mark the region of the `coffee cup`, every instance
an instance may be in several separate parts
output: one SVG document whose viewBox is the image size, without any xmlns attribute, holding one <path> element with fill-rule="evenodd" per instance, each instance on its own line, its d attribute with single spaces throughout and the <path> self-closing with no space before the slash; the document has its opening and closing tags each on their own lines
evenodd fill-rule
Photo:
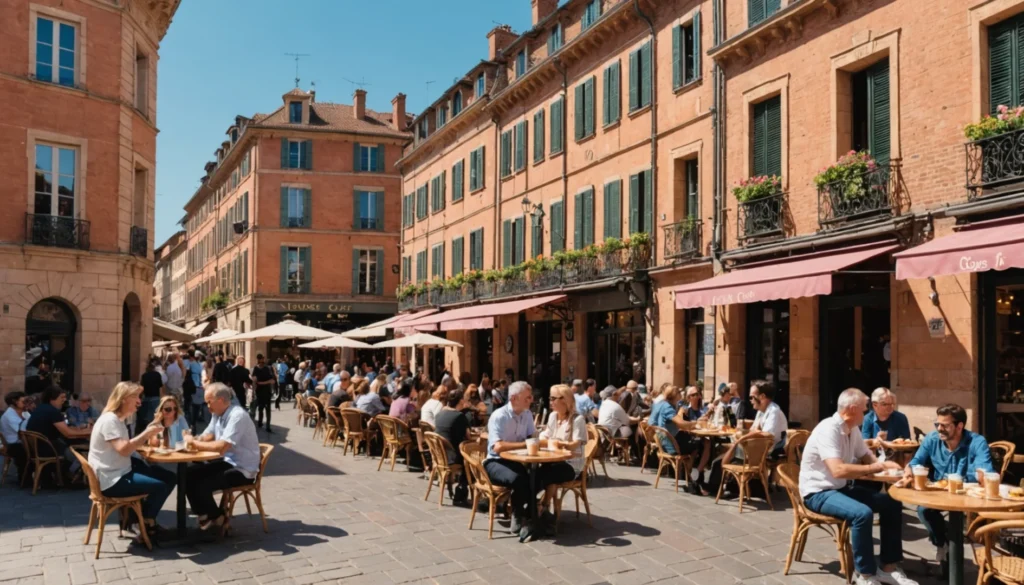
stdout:
<svg viewBox="0 0 1024 585">
<path fill-rule="evenodd" d="M 913 481 L 914 489 L 919 490 L 925 490 L 927 485 L 928 480 L 929 468 L 921 466 L 916 466 L 912 468 Z"/>
<path fill-rule="evenodd" d="M 963 492 L 964 479 L 959 473 L 952 473 L 947 476 L 948 489 L 950 494 L 958 494 Z"/>
<path fill-rule="evenodd" d="M 986 498 L 991 499 L 1000 499 L 1000 475 L 997 473 L 985 473 L 985 490 Z"/>
<path fill-rule="evenodd" d="M 527 438 L 526 441 L 526 446 L 528 455 L 535 456 L 539 454 L 539 440 L 532 438 Z"/>
</svg>

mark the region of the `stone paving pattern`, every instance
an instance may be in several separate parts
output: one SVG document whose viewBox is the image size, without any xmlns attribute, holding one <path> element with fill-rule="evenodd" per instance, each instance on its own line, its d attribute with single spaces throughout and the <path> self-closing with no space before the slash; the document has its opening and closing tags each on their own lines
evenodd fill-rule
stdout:
<svg viewBox="0 0 1024 585">
<path fill-rule="evenodd" d="M 275 413 L 275 432 L 269 440 L 277 445 L 262 483 L 270 531 L 263 534 L 257 517 L 245 517 L 244 505 L 234 523 L 234 534 L 223 541 L 202 540 L 177 548 L 155 548 L 152 553 L 117 536 L 116 524 L 109 523 L 100 559 L 94 560 L 95 543 L 82 545 L 89 507 L 86 491 L 41 491 L 36 497 L 7 483 L 0 491 L 0 584 L 82 585 L 129 582 L 141 585 L 233 583 L 290 584 L 332 583 L 386 585 L 393 583 L 440 584 L 589 584 L 636 585 L 651 583 L 706 585 L 753 584 L 842 585 L 834 544 L 822 530 L 812 530 L 803 563 L 795 563 L 789 577 L 781 574 L 794 520 L 784 491 L 774 491 L 775 512 L 762 503 L 740 515 L 735 500 L 715 505 L 713 499 L 673 492 L 672 481 L 663 479 L 655 492 L 652 473 L 639 474 L 639 468 L 609 464 L 610 480 L 601 475 L 590 484 L 593 528 L 575 517 L 569 495 L 558 537 L 523 545 L 496 525 L 495 540 L 487 540 L 487 514 L 478 514 L 472 531 L 467 530 L 469 509 L 452 507 L 446 495 L 444 508 L 438 510 L 436 485 L 428 503 L 423 500 L 427 482 L 418 471 L 409 472 L 400 460 L 394 472 L 376 470 L 378 460 L 346 456 L 311 439 L 312 430 L 298 425 L 291 405 Z M 930 559 L 934 554 L 915 515 L 908 509 L 904 528 L 909 572 L 924 585 L 941 583 L 923 575 L 922 555 Z M 161 515 L 161 524 L 173 526 L 175 498 L 173 493 Z M 967 584 L 975 581 L 974 565 L 968 560 Z"/>
</svg>

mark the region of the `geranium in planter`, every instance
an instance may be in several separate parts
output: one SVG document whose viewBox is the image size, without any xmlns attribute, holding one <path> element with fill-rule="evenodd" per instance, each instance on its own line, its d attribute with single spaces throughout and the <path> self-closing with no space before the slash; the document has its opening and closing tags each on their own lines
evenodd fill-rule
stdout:
<svg viewBox="0 0 1024 585">
<path fill-rule="evenodd" d="M 1005 105 L 998 105 L 996 116 L 985 116 L 979 122 L 967 125 L 964 130 L 965 137 L 971 141 L 975 141 L 996 136 L 1024 128 L 1024 105 L 1012 109 Z"/>
<path fill-rule="evenodd" d="M 877 169 L 877 164 L 873 157 L 866 151 L 858 152 L 851 150 L 832 165 L 821 170 L 814 178 L 815 185 L 820 189 L 827 188 L 834 205 L 843 201 L 852 201 L 861 199 L 867 195 L 872 184 L 868 175 Z"/>
<path fill-rule="evenodd" d="M 755 213 L 749 208 L 745 218 L 744 234 L 749 235 L 781 230 L 782 198 L 768 199 L 782 192 L 782 185 L 781 178 L 775 175 L 769 176 L 762 176 L 749 177 L 743 180 L 733 188 L 733 194 L 741 205 L 745 205 L 752 208 L 756 202 L 758 206 Z"/>
</svg>

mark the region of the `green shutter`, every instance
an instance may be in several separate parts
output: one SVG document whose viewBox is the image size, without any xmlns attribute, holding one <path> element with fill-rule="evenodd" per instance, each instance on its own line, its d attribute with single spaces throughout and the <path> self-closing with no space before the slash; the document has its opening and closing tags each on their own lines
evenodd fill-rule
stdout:
<svg viewBox="0 0 1024 585">
<path fill-rule="evenodd" d="M 545 111 L 542 109 L 535 113 L 533 122 L 534 128 L 533 148 L 534 152 L 533 162 L 539 162 L 543 160 L 545 155 Z"/>
<path fill-rule="evenodd" d="M 621 180 L 617 180 L 605 184 L 604 189 L 604 238 L 621 238 Z"/>
<path fill-rule="evenodd" d="M 302 147 L 304 154 L 304 164 L 302 168 L 306 170 L 312 170 L 313 166 L 313 140 L 307 140 L 302 142 Z"/>
<path fill-rule="evenodd" d="M 352 229 L 357 230 L 361 229 L 361 201 L 360 192 L 354 189 L 352 203 L 353 201 L 353 218 Z"/>
<path fill-rule="evenodd" d="M 463 197 L 464 186 L 463 185 L 463 178 L 464 174 L 463 169 L 464 165 L 464 161 L 460 160 L 453 165 L 453 178 L 452 182 L 453 186 L 452 199 L 453 202 L 460 201 Z"/>
<path fill-rule="evenodd" d="M 385 172 L 385 153 L 386 149 L 385 145 L 381 144 L 376 147 L 377 151 L 377 159 L 376 172 Z M 378 273 L 380 272 L 378 269 Z"/>
<path fill-rule="evenodd" d="M 631 112 L 640 108 L 639 102 L 640 98 L 640 49 L 630 52 L 629 59 L 629 109 Z"/>
<path fill-rule="evenodd" d="M 280 189 L 280 227 L 289 227 L 288 214 L 288 187 L 282 186 Z"/>
<path fill-rule="evenodd" d="M 767 101 L 766 116 L 766 160 L 768 175 L 782 176 L 781 156 L 782 152 L 781 141 L 781 97 L 777 96 Z"/>
<path fill-rule="evenodd" d="M 502 232 L 503 244 L 502 248 L 503 258 L 502 268 L 511 266 L 512 260 L 512 224 L 511 220 L 504 220 Z"/>
<path fill-rule="evenodd" d="M 506 131 L 501 134 L 500 155 L 500 170 L 502 178 L 511 175 L 511 161 L 512 135 L 511 131 Z"/>
<path fill-rule="evenodd" d="M 620 68 L 620 63 L 616 62 L 607 68 L 606 73 L 608 88 L 605 94 L 606 109 L 608 113 L 606 124 L 611 124 L 616 122 L 620 119 L 621 113 L 620 90 L 621 81 Z"/>
<path fill-rule="evenodd" d="M 868 147 L 870 152 L 880 166 L 885 166 L 889 164 L 891 147 L 890 134 L 890 93 L 889 62 L 887 58 L 867 70 L 868 119 L 869 123 L 868 132 Z"/>
<path fill-rule="evenodd" d="M 553 253 L 565 250 L 563 230 L 564 222 L 564 202 L 560 200 L 551 204 L 550 209 L 550 246 L 552 255 Z"/>
<path fill-rule="evenodd" d="M 644 183 L 643 187 L 644 197 L 643 205 L 644 223 L 641 230 L 649 233 L 654 233 L 653 194 L 653 173 L 651 169 L 643 172 Z"/>
<path fill-rule="evenodd" d="M 477 162 L 478 151 L 475 150 L 470 153 L 470 162 L 469 187 L 471 192 L 475 191 L 478 187 L 478 160 Z"/>
<path fill-rule="evenodd" d="M 284 294 L 288 292 L 287 275 L 288 267 L 287 265 L 288 247 L 283 245 L 280 249 L 280 285 L 279 289 L 280 293 Z"/>
<path fill-rule="evenodd" d="M 249 290 L 248 287 L 248 272 L 249 268 L 248 261 L 248 250 L 244 250 L 242 257 L 242 294 L 247 295 Z"/>
<path fill-rule="evenodd" d="M 550 151 L 552 155 L 561 152 L 563 148 L 563 131 L 564 99 L 560 98 L 551 104 L 550 131 L 551 140 L 550 141 Z"/>
<path fill-rule="evenodd" d="M 690 159 L 685 162 L 686 182 L 686 193 L 687 197 L 686 208 L 686 216 L 691 220 L 697 220 L 699 209 L 699 187 L 698 164 L 697 159 Z"/>
<path fill-rule="evenodd" d="M 683 84 L 683 33 L 684 31 L 682 26 L 676 26 L 672 28 L 672 56 L 673 78 L 673 88 L 680 88 Z"/>
<path fill-rule="evenodd" d="M 766 7 L 766 0 L 747 0 L 748 8 L 747 7 L 748 27 L 752 27 L 765 19 L 766 15 L 765 11 Z"/>
<path fill-rule="evenodd" d="M 310 188 L 302 190 L 304 218 L 303 219 L 303 227 L 308 228 L 312 228 L 311 192 Z"/>
<path fill-rule="evenodd" d="M 289 142 L 287 138 L 281 138 L 281 168 L 285 169 L 289 168 Z"/>
<path fill-rule="evenodd" d="M 584 230 L 585 244 L 590 245 L 594 243 L 595 237 L 594 219 L 595 195 L 595 191 L 592 186 L 584 195 Z"/>
<path fill-rule="evenodd" d="M 989 28 L 989 114 L 996 115 L 999 104 L 1011 107 L 1018 105 L 1021 91 L 1020 77 L 1015 72 L 1020 70 L 1020 42 L 1021 38 L 1018 32 L 1018 19 L 1015 18 Z"/>
<path fill-rule="evenodd" d="M 650 105 L 652 100 L 652 44 L 649 42 L 641 47 L 641 60 L 640 97 L 641 103 L 640 107 L 644 107 Z"/>
<path fill-rule="evenodd" d="M 693 42 L 692 53 L 693 57 L 694 79 L 699 79 L 702 77 L 701 64 L 701 11 L 698 9 L 694 14 L 692 23 L 693 33 Z"/>
<path fill-rule="evenodd" d="M 593 135 L 595 131 L 596 115 L 594 103 L 595 102 L 596 80 L 596 76 L 594 76 L 584 83 L 585 109 L 585 132 L 587 136 Z"/>
<path fill-rule="evenodd" d="M 455 276 L 463 272 L 463 251 L 464 241 L 462 237 L 458 237 L 453 240 L 451 253 L 452 257 L 451 262 L 451 275 Z"/>
<path fill-rule="evenodd" d="M 584 212 L 583 193 L 577 193 L 574 198 L 574 249 L 578 250 L 585 247 L 584 228 Z"/>
<path fill-rule="evenodd" d="M 766 19 L 772 15 L 780 9 L 781 5 L 781 0 L 765 0 L 765 17 Z"/>
<path fill-rule="evenodd" d="M 520 121 L 515 127 L 515 171 L 521 170 L 526 167 L 527 153 L 527 121 Z"/>
<path fill-rule="evenodd" d="M 514 262 L 516 265 L 526 260 L 525 251 L 525 216 L 521 216 L 515 220 L 515 249 L 516 255 Z"/>
<path fill-rule="evenodd" d="M 630 235 L 641 231 L 640 224 L 640 174 L 630 175 L 629 192 L 629 231 Z"/>
<path fill-rule="evenodd" d="M 311 280 L 311 248 L 307 247 L 299 248 L 300 260 L 303 270 L 303 292 L 307 294 L 312 293 Z"/>
<path fill-rule="evenodd" d="M 440 192 L 439 196 L 440 208 L 443 209 L 446 207 L 447 191 L 447 170 L 443 170 L 439 178 Z"/>
<path fill-rule="evenodd" d="M 376 208 L 377 230 L 380 231 L 384 231 L 386 213 L 385 202 L 385 194 L 382 190 L 374 193 Z"/>
<path fill-rule="evenodd" d="M 352 249 L 352 294 L 354 295 L 359 294 L 359 265 L 360 249 Z"/>
<path fill-rule="evenodd" d="M 578 141 L 582 140 L 586 133 L 584 120 L 585 100 L 584 94 L 585 90 L 584 84 L 580 84 L 575 87 L 574 117 L 575 139 Z"/>
<path fill-rule="evenodd" d="M 355 172 L 360 172 L 361 160 L 361 147 L 360 143 L 354 143 L 353 148 L 354 153 L 353 158 L 354 163 L 353 170 Z"/>
<path fill-rule="evenodd" d="M 602 124 L 606 126 L 610 124 L 611 116 L 610 108 L 611 98 L 611 81 L 610 77 L 611 65 L 610 67 L 605 68 L 602 80 Z"/>
<path fill-rule="evenodd" d="M 542 216 L 532 216 L 532 232 L 531 255 L 532 259 L 543 255 L 543 231 Z"/>
<path fill-rule="evenodd" d="M 385 252 L 381 250 L 374 251 L 376 266 L 376 289 L 375 294 L 379 295 L 383 295 L 384 283 Z"/>
<path fill-rule="evenodd" d="M 477 189 L 482 189 L 486 184 L 486 146 L 481 146 L 478 150 L 478 168 Z"/>
</svg>

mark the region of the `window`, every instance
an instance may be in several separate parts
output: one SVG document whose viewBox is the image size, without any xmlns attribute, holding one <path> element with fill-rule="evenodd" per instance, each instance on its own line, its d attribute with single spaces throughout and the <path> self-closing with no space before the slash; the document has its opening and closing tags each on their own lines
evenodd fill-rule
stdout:
<svg viewBox="0 0 1024 585">
<path fill-rule="evenodd" d="M 1013 108 L 1024 103 L 1024 45 L 1024 13 L 1002 22 L 990 26 L 988 30 L 989 60 L 989 113 L 994 116 L 998 113 L 998 106 L 1003 105 Z"/>
<path fill-rule="evenodd" d="M 887 58 L 851 76 L 852 104 L 851 147 L 856 151 L 868 151 L 880 166 L 888 165 L 890 155 L 890 103 L 889 62 Z"/>
<path fill-rule="evenodd" d="M 416 282 L 422 282 L 427 280 L 427 252 L 424 250 L 416 253 Z"/>
<path fill-rule="evenodd" d="M 250 173 L 251 157 L 251 151 L 247 151 L 243 157 L 241 161 L 241 172 L 243 177 L 247 177 Z"/>
<path fill-rule="evenodd" d="M 517 78 L 523 76 L 527 71 L 527 57 L 526 50 L 522 49 L 516 56 L 515 65 L 515 72 Z"/>
<path fill-rule="evenodd" d="M 409 227 L 414 225 L 415 217 L 415 194 L 412 194 L 403 196 L 403 227 Z"/>
<path fill-rule="evenodd" d="M 503 241 L 502 251 L 503 255 L 503 267 L 507 267 L 516 265 L 525 261 L 525 218 L 521 216 L 517 218 L 504 221 L 502 233 Z"/>
<path fill-rule="evenodd" d="M 464 256 L 464 238 L 460 236 L 452 240 L 451 267 L 451 276 L 455 276 L 463 272 Z"/>
<path fill-rule="evenodd" d="M 595 127 L 594 104 L 594 96 L 595 78 L 593 77 L 575 87 L 575 137 L 577 141 L 582 140 L 594 135 Z"/>
<path fill-rule="evenodd" d="M 281 269 L 281 293 L 292 294 L 309 293 L 311 278 L 310 247 L 282 246 L 281 251 L 282 262 Z"/>
<path fill-rule="evenodd" d="M 525 169 L 527 160 L 527 136 L 528 132 L 527 128 L 528 124 L 525 120 L 518 123 L 515 127 L 515 146 L 514 171 L 517 172 Z"/>
<path fill-rule="evenodd" d="M 652 73 L 651 44 L 648 42 L 630 53 L 629 106 L 630 113 L 651 105 L 651 77 Z"/>
<path fill-rule="evenodd" d="M 419 129 L 419 138 L 423 139 L 427 138 L 428 134 L 428 119 L 425 117 L 420 120 Z"/>
<path fill-rule="evenodd" d="M 77 170 L 77 150 L 73 148 L 61 147 L 44 144 L 36 144 L 35 151 L 34 213 L 40 215 L 49 215 L 68 218 L 76 218 Z"/>
<path fill-rule="evenodd" d="M 630 176 L 629 197 L 629 210 L 630 234 L 641 232 L 652 233 L 654 228 L 653 221 L 653 187 L 651 179 L 652 175 L 651 170 L 646 170 Z"/>
<path fill-rule="evenodd" d="M 462 200 L 464 196 L 464 160 L 460 160 L 454 164 L 452 170 L 453 175 L 452 180 L 453 190 L 451 199 L 453 203 Z"/>
<path fill-rule="evenodd" d="M 382 261 L 383 252 L 379 250 L 353 249 L 353 260 L 354 264 L 353 273 L 353 294 L 382 294 Z"/>
<path fill-rule="evenodd" d="M 765 20 L 779 10 L 781 5 L 781 0 L 747 0 L 748 8 L 748 27 L 752 27 Z"/>
<path fill-rule="evenodd" d="M 699 218 L 699 175 L 698 160 L 695 158 L 684 161 L 686 188 L 686 217 L 692 221 L 697 221 Z"/>
<path fill-rule="evenodd" d="M 453 118 L 458 115 L 462 110 L 463 105 L 462 102 L 462 96 L 461 92 L 457 92 L 453 95 L 452 102 L 452 116 Z"/>
<path fill-rule="evenodd" d="M 384 230 L 384 191 L 355 191 L 355 229 L 370 230 Z"/>
<path fill-rule="evenodd" d="M 401 270 L 401 274 L 402 284 L 410 282 L 412 270 L 412 257 L 406 256 L 402 258 Z"/>
<path fill-rule="evenodd" d="M 594 190 L 592 187 L 587 190 L 575 195 L 574 216 L 575 223 L 574 242 L 575 249 L 579 250 L 591 245 L 594 243 Z"/>
<path fill-rule="evenodd" d="M 768 99 L 753 105 L 752 158 L 752 176 L 781 176 L 781 97 L 777 95 Z"/>
<path fill-rule="evenodd" d="M 311 227 L 310 191 L 307 189 L 283 186 L 281 189 L 282 203 L 282 223 L 281 227 L 296 228 L 307 228 Z"/>
<path fill-rule="evenodd" d="M 531 226 L 532 232 L 531 253 L 533 258 L 543 255 L 543 216 L 538 214 L 536 215 L 531 215 Z"/>
<path fill-rule="evenodd" d="M 554 155 L 562 152 L 564 147 L 563 128 L 564 124 L 563 120 L 564 112 L 564 98 L 560 98 L 551 104 L 550 109 L 550 154 Z"/>
<path fill-rule="evenodd" d="M 444 243 L 435 245 L 431 249 L 431 280 L 442 279 L 445 277 L 444 266 L 444 256 L 445 248 Z"/>
<path fill-rule="evenodd" d="M 485 160 L 484 155 L 486 147 L 482 146 L 471 152 L 470 159 L 470 177 L 469 181 L 471 193 L 483 188 L 485 185 Z"/>
<path fill-rule="evenodd" d="M 421 185 L 416 192 L 416 219 L 419 220 L 426 218 L 428 211 L 427 207 L 428 185 Z"/>
<path fill-rule="evenodd" d="M 481 72 L 477 77 L 476 86 L 476 96 L 480 97 L 484 95 L 486 88 L 486 80 L 485 73 Z"/>
<path fill-rule="evenodd" d="M 230 134 L 231 139 L 231 143 L 233 144 L 237 142 L 239 136 L 239 132 L 237 128 L 232 128 Z"/>
<path fill-rule="evenodd" d="M 541 109 L 535 113 L 533 120 L 534 133 L 533 144 L 534 155 L 533 159 L 536 164 L 543 161 L 545 157 L 545 110 Z"/>
<path fill-rule="evenodd" d="M 442 105 L 437 107 L 436 116 L 437 114 L 436 127 L 439 129 L 444 126 L 447 122 L 447 115 L 448 111 L 446 105 Z"/>
<path fill-rule="evenodd" d="M 483 270 L 483 227 L 470 233 L 470 270 Z"/>
<path fill-rule="evenodd" d="M 603 216 L 604 230 L 604 238 L 621 238 L 622 217 L 621 212 L 621 180 L 615 180 L 604 184 Z"/>
<path fill-rule="evenodd" d="M 502 179 L 512 174 L 512 161 L 511 157 L 512 153 L 512 130 L 501 133 L 500 150 L 500 171 Z"/>
<path fill-rule="evenodd" d="M 564 219 L 565 219 L 564 210 L 564 202 L 560 200 L 551 204 L 550 209 L 550 242 L 551 254 L 565 250 Z"/>
<path fill-rule="evenodd" d="M 701 14 L 698 10 L 693 16 L 693 20 L 689 23 L 673 28 L 673 88 L 677 89 L 695 81 L 701 77 Z"/>
<path fill-rule="evenodd" d="M 563 42 L 563 30 L 560 23 L 556 23 L 550 32 L 547 43 L 547 51 L 548 55 L 551 55 L 558 51 L 562 46 Z"/>
<path fill-rule="evenodd" d="M 302 113 L 303 107 L 301 102 L 297 101 L 289 102 L 289 123 L 296 124 L 302 123 Z"/>
<path fill-rule="evenodd" d="M 587 5 L 584 10 L 581 21 L 581 26 L 582 30 L 586 30 L 595 23 L 601 14 L 601 0 L 591 0 Z"/>
<path fill-rule="evenodd" d="M 431 180 L 430 191 L 431 189 L 431 212 L 437 212 L 443 210 L 446 205 L 446 171 L 442 171 L 442 173 Z"/>
<path fill-rule="evenodd" d="M 620 98 L 621 76 L 621 64 L 617 61 L 607 67 L 604 72 L 603 79 L 603 125 L 608 126 L 619 121 L 621 114 L 621 102 Z"/>
<path fill-rule="evenodd" d="M 384 145 L 366 145 L 354 143 L 354 168 L 356 172 L 384 172 L 385 168 L 384 163 Z"/>
<path fill-rule="evenodd" d="M 35 75 L 38 80 L 56 83 L 73 88 L 76 84 L 77 30 L 74 24 L 63 22 L 47 17 L 38 17 L 36 33 L 36 66 Z"/>
<path fill-rule="evenodd" d="M 137 52 L 135 62 L 135 108 L 145 116 L 148 116 L 148 102 L 149 70 L 149 60 L 147 56 L 141 52 Z"/>
<path fill-rule="evenodd" d="M 288 140 L 287 138 L 282 138 L 282 158 L 281 165 L 283 169 L 303 169 L 308 170 L 312 169 L 312 158 L 313 144 L 311 140 L 299 141 Z"/>
</svg>

